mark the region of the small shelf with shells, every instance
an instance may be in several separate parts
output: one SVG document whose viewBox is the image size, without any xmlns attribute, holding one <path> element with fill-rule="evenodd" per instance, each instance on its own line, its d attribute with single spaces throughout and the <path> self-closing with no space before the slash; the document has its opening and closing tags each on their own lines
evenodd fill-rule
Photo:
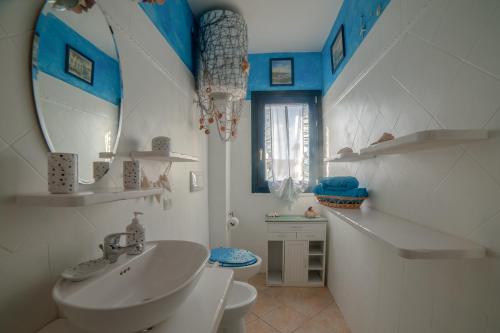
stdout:
<svg viewBox="0 0 500 333">
<path fill-rule="evenodd" d="M 376 157 L 380 155 L 403 154 L 409 152 L 434 149 L 441 147 L 461 144 L 488 139 L 488 130 L 458 130 L 438 129 L 436 130 L 429 130 L 421 131 L 369 146 L 361 149 L 359 154 L 357 153 L 344 154 L 336 158 L 330 159 L 325 159 L 325 162 L 354 162 L 368 159 Z"/>
</svg>

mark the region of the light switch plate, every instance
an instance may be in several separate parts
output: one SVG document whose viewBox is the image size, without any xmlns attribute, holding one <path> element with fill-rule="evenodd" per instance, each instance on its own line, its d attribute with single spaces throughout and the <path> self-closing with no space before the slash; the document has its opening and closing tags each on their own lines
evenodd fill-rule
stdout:
<svg viewBox="0 0 500 333">
<path fill-rule="evenodd" d="M 200 191 L 204 189 L 204 176 L 203 172 L 195 171 L 191 171 L 190 174 L 190 192 L 195 192 Z"/>
</svg>

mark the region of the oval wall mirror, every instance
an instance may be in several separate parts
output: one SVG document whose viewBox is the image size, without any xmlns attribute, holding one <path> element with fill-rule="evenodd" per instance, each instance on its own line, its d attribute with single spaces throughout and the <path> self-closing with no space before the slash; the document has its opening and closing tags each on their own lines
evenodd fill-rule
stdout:
<svg viewBox="0 0 500 333">
<path fill-rule="evenodd" d="M 83 12 L 63 11 L 48 0 L 38 18 L 33 41 L 32 64 L 32 80 L 38 119 L 47 144 L 51 152 L 78 153 L 79 183 L 90 184 L 98 180 L 99 172 L 94 178 L 93 161 L 111 162 L 119 141 L 121 122 L 122 85 L 118 53 L 111 28 L 99 6 L 95 5 Z"/>
</svg>

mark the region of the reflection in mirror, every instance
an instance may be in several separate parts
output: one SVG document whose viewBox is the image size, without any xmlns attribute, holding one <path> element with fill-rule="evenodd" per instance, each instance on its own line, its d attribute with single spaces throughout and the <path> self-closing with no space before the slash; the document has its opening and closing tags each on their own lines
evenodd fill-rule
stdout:
<svg viewBox="0 0 500 333">
<path fill-rule="evenodd" d="M 78 154 L 79 182 L 86 184 L 95 182 L 93 171 L 93 161 L 104 161 L 98 157 L 100 152 L 115 153 L 120 133 L 122 88 L 118 54 L 112 32 L 103 13 L 97 5 L 80 14 L 70 11 L 59 11 L 53 8 L 53 4 L 47 2 L 39 15 L 33 42 L 32 75 L 34 94 L 39 122 L 47 144 L 51 152 L 65 152 Z"/>
</svg>

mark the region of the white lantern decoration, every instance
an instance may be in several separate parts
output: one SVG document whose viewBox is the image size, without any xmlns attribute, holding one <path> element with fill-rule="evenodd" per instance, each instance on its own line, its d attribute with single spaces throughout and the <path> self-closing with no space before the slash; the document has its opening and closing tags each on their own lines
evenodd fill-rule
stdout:
<svg viewBox="0 0 500 333">
<path fill-rule="evenodd" d="M 198 104 L 200 108 L 200 130 L 210 133 L 209 126 L 213 124 L 217 127 L 221 140 L 227 141 L 236 136 L 236 129 L 241 114 L 242 102 L 246 95 L 248 74 L 249 72 L 247 26 L 242 16 L 229 10 L 213 10 L 205 13 L 200 19 L 199 25 L 197 67 L 197 86 Z"/>
</svg>

